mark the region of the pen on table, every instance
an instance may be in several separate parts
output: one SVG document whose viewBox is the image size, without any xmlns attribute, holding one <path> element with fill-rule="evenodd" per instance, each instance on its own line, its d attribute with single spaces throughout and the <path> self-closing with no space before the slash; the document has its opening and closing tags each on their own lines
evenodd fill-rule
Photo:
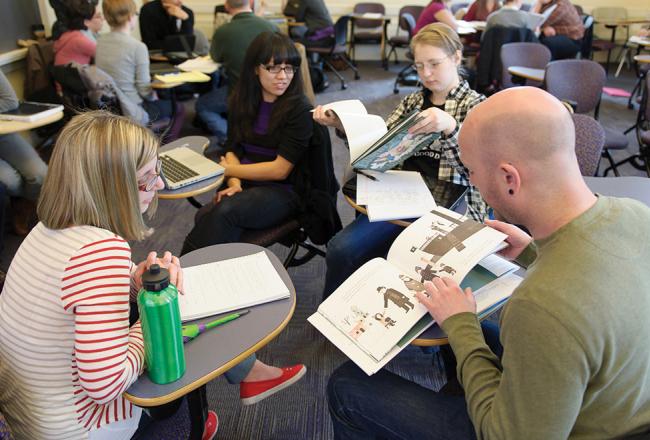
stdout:
<svg viewBox="0 0 650 440">
<path fill-rule="evenodd" d="M 362 175 L 374 181 L 379 181 L 379 179 L 377 177 L 367 173 L 361 170 L 355 169 L 354 168 L 354 172 L 358 174 Z"/>
<path fill-rule="evenodd" d="M 251 311 L 247 309 L 230 314 L 216 320 L 212 321 L 202 324 L 191 324 L 182 326 L 182 330 L 183 342 L 185 343 L 195 338 L 209 329 L 219 326 L 239 318 L 240 317 L 249 313 Z"/>
</svg>

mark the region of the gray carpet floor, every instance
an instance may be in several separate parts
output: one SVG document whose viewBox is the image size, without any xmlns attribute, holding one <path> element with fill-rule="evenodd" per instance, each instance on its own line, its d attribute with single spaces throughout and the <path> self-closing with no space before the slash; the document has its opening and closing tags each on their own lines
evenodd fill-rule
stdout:
<svg viewBox="0 0 650 440">
<path fill-rule="evenodd" d="M 210 408 L 218 413 L 220 420 L 218 439 L 331 439 L 332 433 L 325 392 L 327 380 L 332 371 L 345 360 L 344 356 L 321 336 L 305 319 L 316 310 L 319 303 L 324 279 L 325 266 L 323 258 L 317 257 L 306 265 L 288 270 L 297 291 L 298 303 L 293 318 L 285 330 L 257 355 L 262 361 L 278 366 L 301 362 L 307 365 L 308 371 L 305 377 L 292 387 L 253 406 L 243 407 L 238 400 L 238 387 L 229 385 L 222 377 L 212 381 L 207 388 Z M 380 68 L 377 62 L 360 63 L 361 80 L 353 81 L 351 70 L 342 74 L 348 78 L 349 89 L 341 91 L 337 79 L 330 74 L 330 88 L 317 96 L 317 101 L 322 104 L 342 99 L 358 98 L 362 100 L 370 112 L 385 117 L 405 94 L 416 89 L 403 86 L 397 96 L 392 91 L 395 75 L 404 65 L 391 65 L 388 72 Z M 185 235 L 191 228 L 196 210 L 184 201 L 160 201 L 158 211 L 149 223 L 156 231 L 148 240 L 133 244 L 133 259 L 140 262 L 149 250 L 179 252 Z M 438 358 L 415 348 L 408 348 L 389 364 L 389 369 L 433 389 L 438 389 L 446 381 Z M 601 111 L 601 123 L 621 132 L 634 123 L 636 111 L 627 109 L 625 99 L 604 96 Z M 147 439 L 185 439 L 190 431 L 187 409 L 185 404 L 173 418 L 152 425 L 145 435 Z M 349 159 L 343 142 L 332 136 L 336 173 L 341 173 Z M 18 237 L 8 234 L 0 266 L 6 270 L 20 241 Z M 630 72 L 624 72 L 619 79 L 610 78 L 608 85 L 631 90 L 635 79 Z M 353 210 L 339 197 L 339 209 L 345 225 L 353 218 Z M 632 132 L 629 151 L 617 152 L 616 157 L 624 157 L 639 149 Z M 622 175 L 645 175 L 627 164 L 621 170 Z M 199 130 L 187 123 L 183 135 L 201 134 Z M 286 248 L 275 246 L 271 249 L 281 258 L 286 254 Z M 193 116 L 193 101 L 185 102 L 188 113 L 188 122 Z M 199 199 L 205 203 L 212 196 L 204 195 Z"/>
</svg>

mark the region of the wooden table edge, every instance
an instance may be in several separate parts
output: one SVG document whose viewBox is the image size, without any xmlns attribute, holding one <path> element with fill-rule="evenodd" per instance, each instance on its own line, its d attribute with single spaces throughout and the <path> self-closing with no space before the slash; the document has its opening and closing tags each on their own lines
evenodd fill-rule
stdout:
<svg viewBox="0 0 650 440">
<path fill-rule="evenodd" d="M 512 67 L 508 67 L 508 72 L 512 75 L 518 76 L 522 78 L 528 79 L 536 81 L 543 81 L 544 79 L 544 69 L 526 68 L 527 69 L 531 69 L 538 70 L 542 72 L 542 76 L 541 78 L 526 74 L 527 73 L 517 70 L 519 69 L 512 70 L 513 68 L 518 66 L 510 66 Z"/>
<path fill-rule="evenodd" d="M 122 395 L 128 400 L 139 407 L 151 407 L 165 404 L 184 396 L 203 385 L 220 376 L 252 354 L 265 346 L 270 342 L 286 327 L 293 316 L 297 301 L 297 294 L 294 286 L 293 291 L 295 299 L 286 319 L 268 335 L 260 340 L 250 348 L 246 350 L 239 355 L 216 370 L 201 378 L 171 393 L 161 397 L 151 398 L 142 398 L 131 395 L 125 391 Z"/>
<path fill-rule="evenodd" d="M 31 122 L 27 122 L 11 120 L 0 120 L 0 135 L 10 134 L 19 132 L 32 130 L 38 128 L 51 124 L 60 120 L 64 118 L 64 112 L 62 109 L 61 111 L 53 114 L 44 118 Z M 6 131 L 2 129 L 2 125 L 6 125 L 4 124 L 18 126 L 18 129 Z M 19 126 L 24 124 L 24 128 Z"/>
<path fill-rule="evenodd" d="M 421 338 L 417 338 L 411 341 L 410 345 L 422 347 L 426 347 L 444 345 L 449 344 L 448 337 L 442 338 L 429 339 Z"/>
</svg>

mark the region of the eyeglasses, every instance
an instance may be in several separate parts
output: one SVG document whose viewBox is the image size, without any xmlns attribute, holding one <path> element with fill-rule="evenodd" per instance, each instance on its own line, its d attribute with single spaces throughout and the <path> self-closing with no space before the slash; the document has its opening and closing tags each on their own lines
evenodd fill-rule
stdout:
<svg viewBox="0 0 650 440">
<path fill-rule="evenodd" d="M 138 190 L 145 192 L 149 192 L 153 190 L 158 182 L 158 178 L 162 176 L 162 159 L 158 158 L 156 163 L 155 170 L 155 174 L 149 177 L 146 182 L 138 184 Z"/>
<path fill-rule="evenodd" d="M 298 67 L 291 65 L 285 65 L 283 68 L 282 65 L 262 65 L 263 68 L 270 73 L 274 75 L 275 75 L 279 74 L 282 70 L 287 76 L 291 76 L 295 74 L 295 73 L 298 69 Z"/>
<path fill-rule="evenodd" d="M 413 64 L 413 68 L 414 68 L 419 72 L 424 71 L 426 67 L 430 70 L 436 70 L 440 65 L 444 63 L 445 59 L 450 58 L 448 56 L 436 61 L 430 61 L 422 63 L 418 62 Z"/>
</svg>

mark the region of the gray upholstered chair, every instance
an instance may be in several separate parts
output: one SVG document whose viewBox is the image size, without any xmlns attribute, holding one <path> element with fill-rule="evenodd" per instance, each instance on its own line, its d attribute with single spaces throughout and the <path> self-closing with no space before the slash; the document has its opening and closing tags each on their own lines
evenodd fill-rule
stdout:
<svg viewBox="0 0 650 440">
<path fill-rule="evenodd" d="M 512 76 L 508 71 L 508 67 L 517 66 L 540 69 L 544 69 L 551 59 L 551 52 L 547 47 L 539 43 L 525 42 L 517 42 L 513 43 L 508 43 L 501 46 L 501 54 L 502 70 L 501 87 L 505 89 L 516 86 L 512 81 Z M 525 80 L 524 85 L 535 86 L 540 87 L 541 83 L 529 80 Z"/>
<path fill-rule="evenodd" d="M 602 90 L 606 80 L 606 74 L 604 68 L 599 64 L 590 60 L 566 59 L 551 62 L 546 66 L 544 84 L 546 90 L 559 99 L 570 102 L 574 105 L 576 113 L 593 113 L 595 119 L 598 119 Z M 619 175 L 615 162 L 609 150 L 622 150 L 627 148 L 629 142 L 626 135 L 604 127 L 606 139 L 602 155 L 607 158 L 615 174 Z"/>
<path fill-rule="evenodd" d="M 395 36 L 389 38 L 388 43 L 390 49 L 386 57 L 385 69 L 388 70 L 388 62 L 392 54 L 395 56 L 395 64 L 399 63 L 396 48 L 409 48 L 410 41 L 413 35 L 413 30 L 414 26 L 411 26 L 410 22 L 405 16 L 405 14 L 410 14 L 415 22 L 424 8 L 423 6 L 407 5 L 400 8 L 398 16 L 399 15 L 398 28 Z M 406 35 L 398 33 L 400 30 L 405 31 Z"/>
<path fill-rule="evenodd" d="M 575 138 L 576 142 L 575 146 L 576 154 L 582 176 L 596 176 L 605 140 L 605 131 L 598 121 L 589 116 L 580 114 L 572 114 L 575 127 Z"/>
</svg>

